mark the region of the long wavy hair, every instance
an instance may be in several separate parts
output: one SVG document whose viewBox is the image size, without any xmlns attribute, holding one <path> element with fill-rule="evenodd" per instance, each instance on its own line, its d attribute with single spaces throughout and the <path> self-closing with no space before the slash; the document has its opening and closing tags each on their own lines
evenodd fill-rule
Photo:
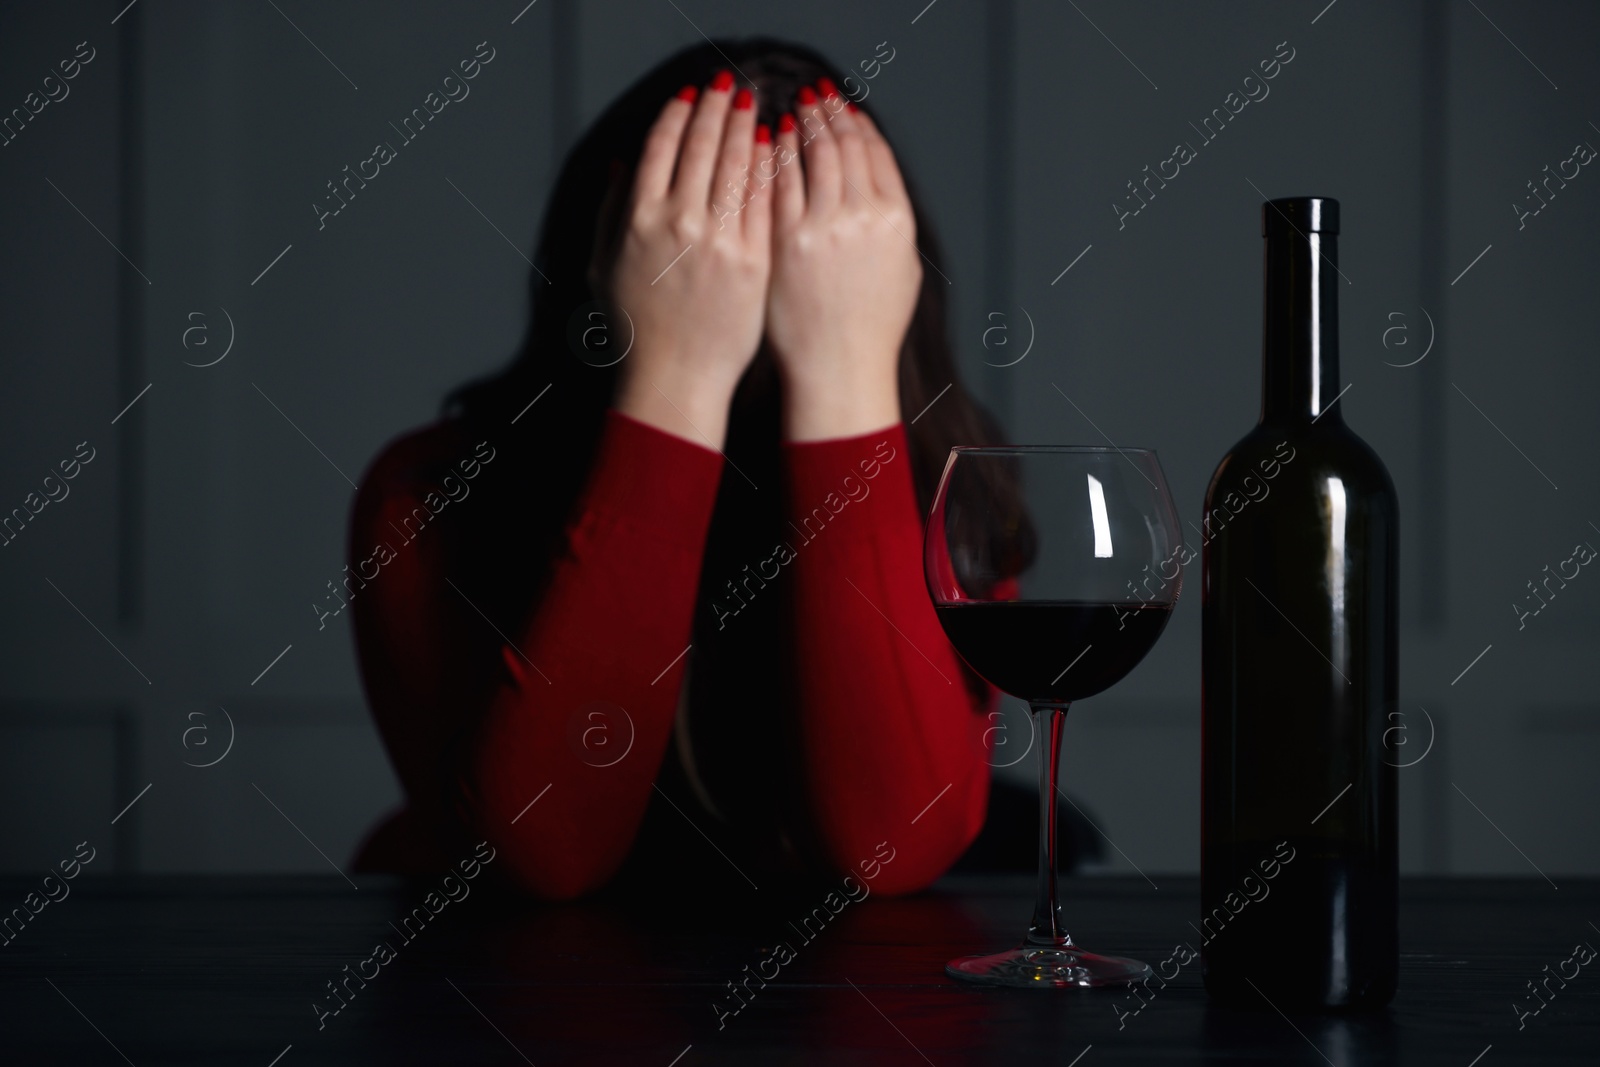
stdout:
<svg viewBox="0 0 1600 1067">
<path fill-rule="evenodd" d="M 794 108 L 799 90 L 825 77 L 846 86 L 845 73 L 811 48 L 766 38 L 711 41 L 676 53 L 640 78 L 597 118 L 567 156 L 547 204 L 530 280 L 531 324 L 518 354 L 503 370 L 460 386 L 446 396 L 441 413 L 482 428 L 505 428 L 536 396 L 542 399 L 512 428 L 493 431 L 522 462 L 538 463 L 538 499 L 543 514 L 564 517 L 584 485 L 617 380 L 617 364 L 605 365 L 584 335 L 593 330 L 624 227 L 628 195 L 645 138 L 666 100 L 684 85 L 702 86 L 727 67 L 756 94 L 758 120 L 775 127 L 780 116 Z M 912 472 L 918 503 L 926 514 L 951 446 L 1002 443 L 1000 429 L 960 382 L 946 328 L 946 284 L 939 269 L 924 270 L 920 294 L 899 357 L 898 381 L 902 412 L 924 414 L 907 428 Z M 778 449 L 778 383 L 775 365 L 764 343 L 735 393 L 725 452 L 747 474 L 759 469 L 776 481 Z M 989 545 L 1011 549 L 987 555 L 987 574 L 1016 575 L 1030 553 L 1016 551 L 1015 529 L 1028 524 L 1015 491 L 998 499 Z M 908 176 L 920 254 L 936 269 L 944 258 L 931 223 Z M 558 533 L 560 523 L 516 524 L 523 553 Z M 606 326 L 622 344 L 625 324 L 612 322 Z"/>
</svg>

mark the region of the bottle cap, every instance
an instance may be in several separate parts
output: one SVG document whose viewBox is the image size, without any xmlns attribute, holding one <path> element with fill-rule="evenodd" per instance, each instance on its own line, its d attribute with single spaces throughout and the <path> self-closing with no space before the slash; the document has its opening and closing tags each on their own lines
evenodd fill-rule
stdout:
<svg viewBox="0 0 1600 1067">
<path fill-rule="evenodd" d="M 1314 232 L 1335 235 L 1339 232 L 1339 204 L 1337 200 L 1324 197 L 1291 197 L 1270 200 L 1262 205 L 1262 236 L 1267 237 L 1276 231 L 1287 227 L 1302 235 Z"/>
</svg>

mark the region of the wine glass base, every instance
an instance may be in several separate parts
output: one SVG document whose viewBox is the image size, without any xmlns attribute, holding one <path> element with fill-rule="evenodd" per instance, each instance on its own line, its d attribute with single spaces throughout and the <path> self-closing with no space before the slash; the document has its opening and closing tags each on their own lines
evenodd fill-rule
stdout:
<svg viewBox="0 0 1600 1067">
<path fill-rule="evenodd" d="M 1132 959 L 1097 954 L 1073 947 L 1040 946 L 1024 944 L 1008 951 L 987 955 L 964 957 L 948 962 L 945 973 L 956 979 L 987 985 L 1016 987 L 1081 988 L 1123 986 L 1149 978 L 1154 974 L 1148 964 Z"/>
</svg>

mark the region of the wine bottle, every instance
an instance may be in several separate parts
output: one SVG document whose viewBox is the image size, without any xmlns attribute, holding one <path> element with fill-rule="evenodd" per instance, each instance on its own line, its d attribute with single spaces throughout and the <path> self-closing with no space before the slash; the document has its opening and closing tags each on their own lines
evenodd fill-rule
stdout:
<svg viewBox="0 0 1600 1067">
<path fill-rule="evenodd" d="M 1397 969 L 1397 769 L 1385 756 L 1384 737 L 1398 708 L 1397 606 L 1398 504 L 1390 477 L 1374 451 L 1344 424 L 1337 356 L 1338 202 L 1305 196 L 1270 201 L 1262 206 L 1265 282 L 1262 407 L 1258 424 L 1220 461 L 1205 495 L 1202 601 L 1202 961 L 1207 992 L 1225 1000 L 1316 1008 L 1375 1007 L 1393 997 Z"/>
</svg>

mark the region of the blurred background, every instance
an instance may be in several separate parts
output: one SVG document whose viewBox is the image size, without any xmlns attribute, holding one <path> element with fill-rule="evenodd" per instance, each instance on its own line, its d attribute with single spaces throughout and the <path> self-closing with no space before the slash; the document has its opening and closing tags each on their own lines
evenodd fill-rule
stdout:
<svg viewBox="0 0 1600 1067">
<path fill-rule="evenodd" d="M 1600 176 L 1582 162 L 1600 142 L 1600 6 L 1570 2 L 1319 0 L 1218 5 L 1011 0 L 755 5 L 718 0 L 500 0 L 493 3 L 113 0 L 0 7 L 0 324 L 0 515 L 38 511 L 0 537 L 0 870 L 42 870 L 87 837 L 103 871 L 326 871 L 400 795 L 365 708 L 346 616 L 319 630 L 315 607 L 340 575 L 353 485 L 386 440 L 434 417 L 447 388 L 506 362 L 525 328 L 530 253 L 550 182 L 575 135 L 626 85 L 669 52 L 707 36 L 773 34 L 816 45 L 857 76 L 937 222 L 953 304 L 949 325 L 968 382 L 1022 443 L 1114 443 L 1158 448 L 1185 520 L 1196 523 L 1213 465 L 1258 415 L 1261 299 L 1260 202 L 1273 196 L 1322 195 L 1340 199 L 1344 417 L 1386 460 L 1403 502 L 1402 711 L 1393 739 L 1402 784 L 1403 870 L 1537 877 L 1600 872 L 1600 704 L 1596 697 L 1600 578 L 1583 573 L 1533 618 L 1528 586 L 1600 534 L 1595 307 Z M 1168 634 L 1126 683 L 1072 711 L 1063 776 L 1110 841 L 1109 870 L 1177 873 L 1198 869 L 1199 581 L 1195 568 Z M 329 184 L 364 158 L 483 41 L 494 52 L 464 99 L 449 106 L 337 215 L 319 220 Z M 1131 193 L 1182 141 L 1196 150 L 1177 178 Z M 1267 95 L 1233 113 L 1260 61 L 1278 58 Z M 1013 701 L 997 764 L 1027 744 L 1027 722 Z M 1215 108 L 1230 115 L 1220 135 L 1199 132 Z M 1032 755 L 999 773 L 1031 782 Z"/>
</svg>

